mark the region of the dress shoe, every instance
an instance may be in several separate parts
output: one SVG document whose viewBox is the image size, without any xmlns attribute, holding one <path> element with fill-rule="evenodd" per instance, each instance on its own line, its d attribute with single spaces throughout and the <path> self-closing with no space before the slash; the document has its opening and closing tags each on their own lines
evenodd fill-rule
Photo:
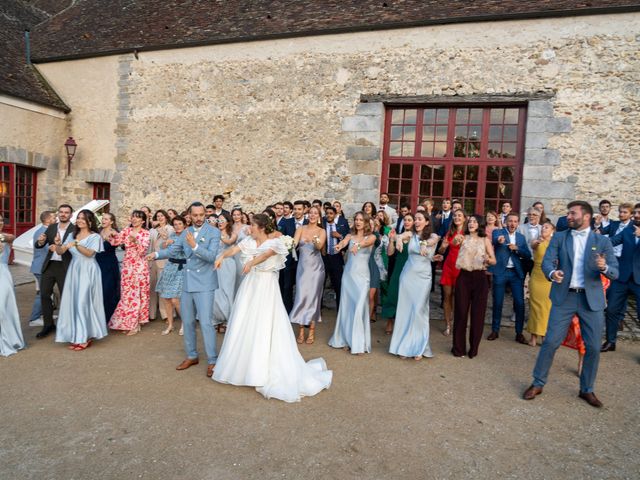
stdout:
<svg viewBox="0 0 640 480">
<path fill-rule="evenodd" d="M 516 333 L 515 341 L 521 344 L 527 344 L 527 342 L 523 334 L 521 333 L 517 334 Z"/>
<path fill-rule="evenodd" d="M 601 401 L 596 397 L 594 393 L 590 392 L 589 393 L 580 392 L 579 397 L 584 400 L 590 405 L 594 407 L 599 408 L 603 407 L 603 405 Z"/>
<path fill-rule="evenodd" d="M 616 349 L 616 344 L 611 342 L 605 342 L 602 346 L 600 351 L 603 352 L 615 351 Z"/>
<path fill-rule="evenodd" d="M 539 387 L 532 385 L 524 392 L 523 397 L 523 399 L 528 400 L 533 400 L 536 396 L 541 394 L 543 391 L 543 387 Z"/>
<path fill-rule="evenodd" d="M 198 358 L 192 359 L 186 358 L 181 364 L 176 367 L 176 370 L 184 370 L 194 365 L 197 365 L 199 362 Z"/>
<path fill-rule="evenodd" d="M 45 326 L 41 331 L 36 334 L 36 338 L 41 339 L 46 337 L 50 334 L 56 330 L 56 327 L 52 325 L 48 326 Z"/>
<path fill-rule="evenodd" d="M 499 338 L 499 333 L 495 331 L 493 331 L 488 335 L 487 340 L 492 341 L 498 338 Z"/>
<path fill-rule="evenodd" d="M 215 364 L 209 364 L 207 367 L 207 377 L 211 378 L 214 372 Z"/>
</svg>

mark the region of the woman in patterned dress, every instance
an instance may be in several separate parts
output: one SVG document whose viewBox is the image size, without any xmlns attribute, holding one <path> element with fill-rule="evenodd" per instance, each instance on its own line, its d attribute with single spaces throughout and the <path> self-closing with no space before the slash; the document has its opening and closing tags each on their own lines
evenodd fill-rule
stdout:
<svg viewBox="0 0 640 480">
<path fill-rule="evenodd" d="M 146 214 L 140 210 L 133 210 L 131 217 L 131 226 L 125 228 L 111 240 L 113 246 L 125 245 L 125 255 L 122 263 L 121 282 L 121 299 L 109 323 L 110 329 L 121 330 L 128 335 L 134 335 L 140 331 L 140 326 L 149 321 L 149 295 L 150 291 L 149 272 L 149 265 L 146 259 L 149 246 L 149 231 L 144 228 L 146 221 Z"/>
</svg>

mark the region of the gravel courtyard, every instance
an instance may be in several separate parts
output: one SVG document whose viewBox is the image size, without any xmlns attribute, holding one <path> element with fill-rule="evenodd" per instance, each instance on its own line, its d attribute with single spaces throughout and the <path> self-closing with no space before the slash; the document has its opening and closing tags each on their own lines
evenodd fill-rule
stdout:
<svg viewBox="0 0 640 480">
<path fill-rule="evenodd" d="M 36 328 L 23 327 L 29 348 L 1 362 L 0 479 L 110 479 L 389 478 L 639 478 L 640 412 L 640 342 L 618 342 L 618 352 L 602 354 L 596 392 L 606 407 L 597 411 L 578 398 L 577 352 L 563 348 L 559 349 L 545 394 L 528 403 L 520 398 L 528 383 L 538 349 L 513 342 L 513 329 L 506 329 L 496 342 L 483 341 L 477 359 L 454 358 L 449 352 L 450 339 L 439 334 L 444 324 L 435 306 L 432 324 L 432 347 L 437 357 L 420 361 L 398 359 L 386 353 L 389 340 L 380 321 L 372 325 L 374 351 L 371 355 L 355 356 L 326 346 L 336 317 L 332 311 L 326 311 L 314 346 L 300 346 L 304 358 L 324 357 L 335 376 L 331 389 L 294 405 L 265 399 L 253 389 L 220 385 L 205 378 L 205 363 L 179 373 L 174 367 L 183 359 L 182 338 L 175 334 L 161 336 L 162 322 L 152 322 L 133 338 L 114 334 L 83 352 L 71 352 L 50 338 L 35 340 Z M 33 284 L 16 287 L 22 319 L 28 316 L 33 296 Z"/>
</svg>

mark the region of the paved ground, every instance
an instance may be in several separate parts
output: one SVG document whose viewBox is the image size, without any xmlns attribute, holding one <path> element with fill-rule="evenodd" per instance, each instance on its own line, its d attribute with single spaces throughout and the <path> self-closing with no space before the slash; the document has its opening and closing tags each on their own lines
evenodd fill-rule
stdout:
<svg viewBox="0 0 640 480">
<path fill-rule="evenodd" d="M 389 340 L 380 321 L 373 325 L 373 354 L 359 357 L 326 346 L 336 316 L 327 311 L 315 345 L 300 348 L 305 358 L 324 357 L 335 376 L 331 389 L 297 404 L 266 400 L 254 390 L 217 384 L 206 378 L 204 364 L 179 373 L 174 368 L 183 356 L 180 336 L 160 336 L 162 325 L 155 321 L 134 338 L 114 334 L 84 352 L 71 352 L 51 339 L 35 340 L 36 328 L 24 327 L 29 348 L 0 362 L 0 479 L 133 479 L 374 478 L 402 479 L 429 478 L 639 478 L 640 410 L 637 405 L 640 380 L 640 342 L 619 342 L 618 352 L 603 354 L 596 390 L 606 407 L 598 411 L 577 398 L 576 352 L 563 348 L 558 352 L 546 392 L 531 403 L 519 399 L 530 380 L 530 374 L 538 349 L 514 343 L 508 329 L 496 342 L 482 342 L 477 359 L 455 358 L 448 353 L 450 339 L 441 335 L 442 321 L 432 321 L 432 346 L 437 357 L 419 362 L 398 359 L 385 353 Z M 16 288 L 23 318 L 29 312 L 33 290 L 30 284 Z"/>
</svg>

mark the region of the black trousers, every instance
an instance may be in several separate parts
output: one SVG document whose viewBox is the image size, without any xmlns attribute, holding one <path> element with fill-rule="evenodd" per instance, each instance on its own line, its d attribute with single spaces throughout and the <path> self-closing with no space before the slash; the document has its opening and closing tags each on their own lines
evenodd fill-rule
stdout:
<svg viewBox="0 0 640 480">
<path fill-rule="evenodd" d="M 63 291 L 66 274 L 66 267 L 62 261 L 50 261 L 45 271 L 42 272 L 41 279 L 40 290 L 42 310 L 45 327 L 54 325 L 53 318 L 53 305 L 52 296 L 54 287 L 57 283 L 61 296 Z"/>
<path fill-rule="evenodd" d="M 453 344 L 452 353 L 456 356 L 462 356 L 467 353 L 466 344 L 467 320 L 470 312 L 470 332 L 469 339 L 470 347 L 468 351 L 469 358 L 477 355 L 480 342 L 483 334 L 484 322 L 488 298 L 489 281 L 485 270 L 469 271 L 461 270 L 456 283 L 455 290 L 454 318 L 453 327 Z"/>
<path fill-rule="evenodd" d="M 279 285 L 282 298 L 287 313 L 290 313 L 293 307 L 294 299 L 294 295 L 293 291 L 296 278 L 296 264 L 292 267 L 286 267 L 279 272 Z"/>
<path fill-rule="evenodd" d="M 336 294 L 336 307 L 339 307 L 341 287 L 341 281 L 344 268 L 344 259 L 342 253 L 331 255 L 325 255 L 323 258 L 325 269 L 325 275 L 329 277 L 332 287 Z"/>
</svg>

